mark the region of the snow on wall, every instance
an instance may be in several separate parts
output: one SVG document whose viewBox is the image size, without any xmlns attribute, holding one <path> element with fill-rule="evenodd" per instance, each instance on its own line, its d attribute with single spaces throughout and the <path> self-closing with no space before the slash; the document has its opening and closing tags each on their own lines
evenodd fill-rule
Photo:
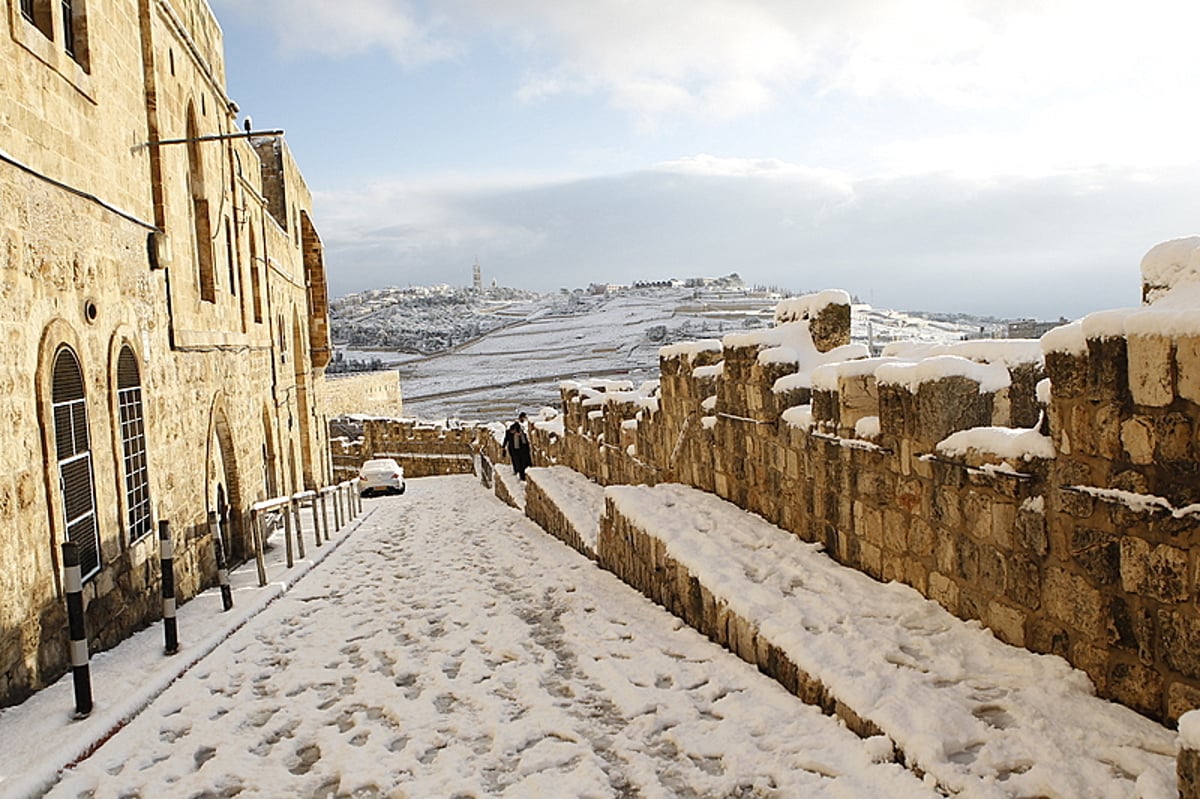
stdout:
<svg viewBox="0 0 1200 799">
<path fill-rule="evenodd" d="M 956 355 L 942 355 L 911 363 L 892 363 L 879 366 L 875 373 L 878 384 L 899 385 L 916 394 L 921 383 L 932 382 L 948 377 L 961 376 L 978 382 L 980 393 L 995 393 L 1011 385 L 1011 378 L 1006 367 L 993 364 L 982 364 Z"/>
<path fill-rule="evenodd" d="M 823 291 L 795 298 L 786 299 L 777 304 L 775 312 L 775 323 L 780 324 L 810 319 L 816 317 L 827 307 L 831 305 L 851 305 L 850 295 L 845 291 L 838 289 L 828 289 Z"/>
<path fill-rule="evenodd" d="M 1004 459 L 1015 460 L 1051 459 L 1055 457 L 1056 451 L 1050 438 L 1034 430 L 1003 427 L 978 427 L 956 432 L 935 445 L 937 452 L 948 457 L 962 457 L 973 451 L 983 454 L 990 454 Z"/>
<path fill-rule="evenodd" d="M 1143 258 L 1140 265 L 1143 282 L 1149 290 L 1145 300 L 1153 302 L 1162 292 L 1171 290 L 1182 283 L 1200 281 L 1200 236 L 1194 235 L 1162 242 L 1151 248 Z"/>
<path fill-rule="evenodd" d="M 695 341 L 685 342 L 664 346 L 659 349 L 659 356 L 666 359 L 683 358 L 690 362 L 703 353 L 709 352 L 720 353 L 722 349 L 721 341 L 716 339 L 704 339 Z"/>
</svg>

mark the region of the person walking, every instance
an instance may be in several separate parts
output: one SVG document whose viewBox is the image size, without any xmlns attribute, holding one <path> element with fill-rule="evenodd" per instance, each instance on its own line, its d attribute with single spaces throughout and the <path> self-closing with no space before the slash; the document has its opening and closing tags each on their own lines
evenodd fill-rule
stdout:
<svg viewBox="0 0 1200 799">
<path fill-rule="evenodd" d="M 506 431 L 503 443 L 503 448 L 508 454 L 514 472 L 521 481 L 525 481 L 525 471 L 532 463 L 530 442 L 526 426 L 526 414 L 522 412 L 518 417 L 517 421 L 513 422 Z"/>
</svg>

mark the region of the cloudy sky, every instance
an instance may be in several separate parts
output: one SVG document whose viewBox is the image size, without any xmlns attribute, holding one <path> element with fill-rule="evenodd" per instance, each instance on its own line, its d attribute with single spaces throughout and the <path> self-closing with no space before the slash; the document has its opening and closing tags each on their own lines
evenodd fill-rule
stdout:
<svg viewBox="0 0 1200 799">
<path fill-rule="evenodd" d="M 748 282 L 799 290 L 841 287 L 879 307 L 1058 318 L 1139 301 L 1138 260 L 1156 242 L 1200 231 L 1200 46 L 1200 4 L 1168 0 L 505 0 L 210 0 L 225 32 L 229 91 L 258 128 L 282 127 L 313 191 L 333 295 L 384 285 L 468 284 L 477 258 L 489 282 L 545 290 L 609 281 L 738 273 Z"/>
</svg>

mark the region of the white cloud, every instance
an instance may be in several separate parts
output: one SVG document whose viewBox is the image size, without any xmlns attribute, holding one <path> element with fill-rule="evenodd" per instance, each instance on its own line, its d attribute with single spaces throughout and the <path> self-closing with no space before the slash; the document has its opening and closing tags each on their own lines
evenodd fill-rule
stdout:
<svg viewBox="0 0 1200 799">
<path fill-rule="evenodd" d="M 440 31 L 441 22 L 433 18 L 422 20 L 406 2 L 394 0 L 262 0 L 213 0 L 213 5 L 227 13 L 237 15 L 273 30 L 282 50 L 291 54 L 316 53 L 333 57 L 349 57 L 382 47 L 399 64 L 410 66 L 446 59 L 459 52 L 459 45 Z"/>
<path fill-rule="evenodd" d="M 468 281 L 475 257 L 505 284 L 550 290 L 594 281 L 739 273 L 749 281 L 801 290 L 837 286 L 882 306 L 1055 318 L 1137 303 L 1139 258 L 1156 242 L 1188 233 L 1195 224 L 1189 201 L 1200 170 L 1141 171 L 1093 170 L 1047 177 L 971 179 L 932 175 L 852 182 L 843 175 L 767 159 L 727 159 L 701 156 L 662 164 L 652 169 L 606 178 L 495 176 L 484 185 L 458 177 L 377 185 L 366 191 L 316 195 L 333 294 L 374 286 Z"/>
</svg>

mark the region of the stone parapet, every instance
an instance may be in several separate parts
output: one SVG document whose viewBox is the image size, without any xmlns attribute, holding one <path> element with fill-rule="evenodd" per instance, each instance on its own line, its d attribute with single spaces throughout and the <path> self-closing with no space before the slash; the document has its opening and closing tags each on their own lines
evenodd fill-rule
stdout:
<svg viewBox="0 0 1200 799">
<path fill-rule="evenodd" d="M 665 347 L 654 406 L 601 397 L 610 387 L 563 386 L 564 427 L 554 458 L 602 484 L 677 482 L 712 492 L 810 541 L 822 544 L 833 558 L 883 581 L 905 582 L 963 619 L 979 620 L 1005 642 L 1064 657 L 1091 677 L 1099 693 L 1168 723 L 1200 702 L 1200 584 L 1193 539 L 1200 535 L 1200 334 L 1112 333 L 1107 316 L 1079 333 L 1055 331 L 1042 340 L 1043 362 L 1025 341 L 1006 352 L 1004 342 L 966 342 L 929 358 L 888 358 L 821 365 L 807 382 L 787 357 L 762 358 L 763 345 L 739 335 L 731 344 Z M 622 569 L 648 568 L 631 562 Z"/>
</svg>

